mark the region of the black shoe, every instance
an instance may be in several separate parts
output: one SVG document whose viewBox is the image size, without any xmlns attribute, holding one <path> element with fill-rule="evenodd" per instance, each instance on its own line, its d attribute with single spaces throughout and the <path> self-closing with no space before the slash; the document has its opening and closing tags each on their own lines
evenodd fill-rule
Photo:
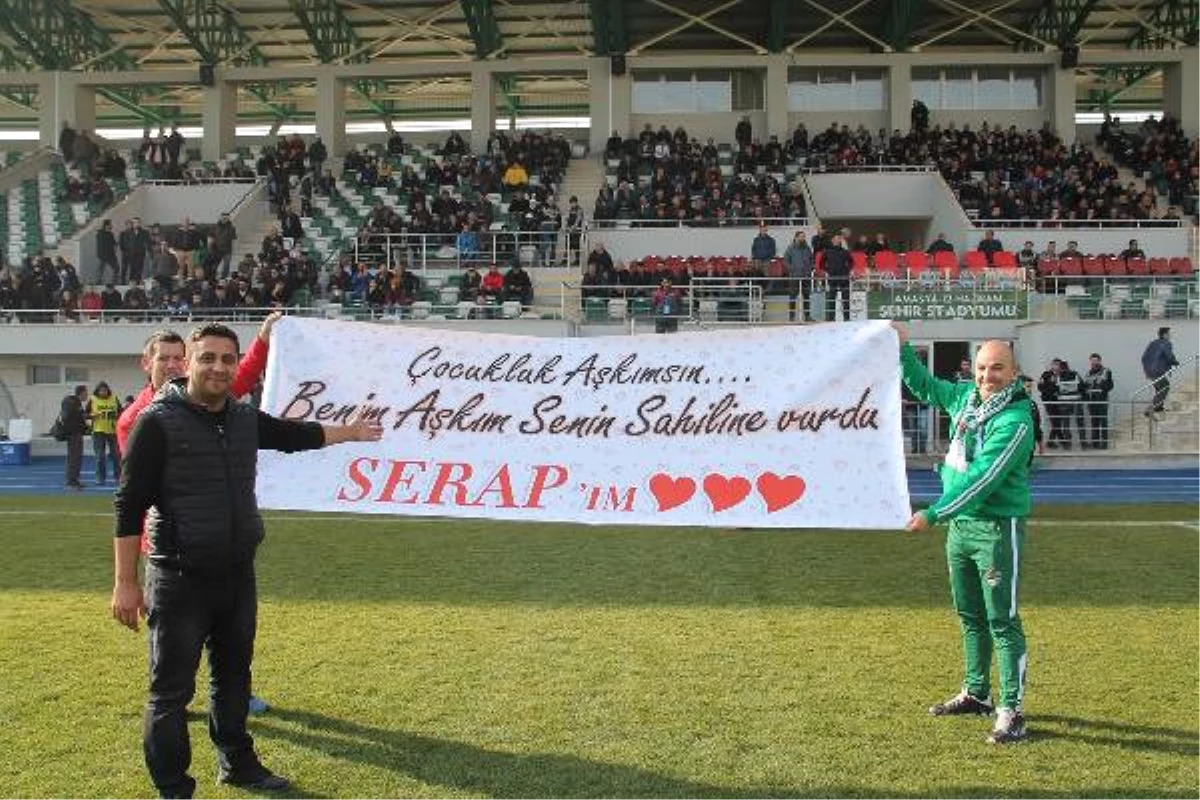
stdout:
<svg viewBox="0 0 1200 800">
<path fill-rule="evenodd" d="M 233 773 L 221 771 L 218 776 L 218 783 L 231 785 L 250 790 L 268 792 L 280 792 L 288 790 L 291 786 L 290 781 L 285 777 L 278 775 L 263 767 L 243 773 Z"/>
<path fill-rule="evenodd" d="M 929 713 L 935 716 L 960 715 L 991 715 L 995 709 L 989 698 L 981 699 L 977 698 L 964 691 L 950 699 L 929 708 Z"/>
<path fill-rule="evenodd" d="M 1017 742 L 1025 739 L 1027 735 L 1024 717 L 1021 711 L 1007 708 L 999 708 L 994 729 L 988 737 L 987 742 L 991 744 L 1003 744 Z"/>
</svg>

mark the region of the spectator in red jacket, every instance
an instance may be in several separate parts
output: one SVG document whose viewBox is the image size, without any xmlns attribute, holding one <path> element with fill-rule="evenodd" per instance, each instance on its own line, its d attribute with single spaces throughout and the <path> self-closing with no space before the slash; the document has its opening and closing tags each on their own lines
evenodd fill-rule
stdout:
<svg viewBox="0 0 1200 800">
<path fill-rule="evenodd" d="M 504 287 L 504 276 L 499 272 L 497 264 L 492 264 L 489 268 L 488 272 L 483 276 L 480 283 L 479 294 L 480 297 L 491 297 L 498 300 L 502 295 Z"/>
</svg>

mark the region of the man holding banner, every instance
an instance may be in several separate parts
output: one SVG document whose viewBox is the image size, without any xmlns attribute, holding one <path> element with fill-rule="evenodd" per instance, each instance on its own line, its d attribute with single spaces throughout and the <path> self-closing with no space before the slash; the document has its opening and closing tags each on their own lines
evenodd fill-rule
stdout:
<svg viewBox="0 0 1200 800">
<path fill-rule="evenodd" d="M 246 727 L 257 610 L 254 556 L 264 533 L 255 495 L 256 460 L 259 447 L 291 452 L 353 441 L 379 441 L 382 425 L 360 414 L 352 424 L 336 426 L 274 418 L 234 399 L 229 393 L 238 360 L 238 336 L 224 325 L 208 324 L 193 331 L 187 341 L 186 379 L 171 380 L 139 418 L 128 443 L 121 484 L 116 496 L 115 581 L 110 611 L 120 623 L 136 631 L 141 614 L 147 616 L 150 638 L 150 695 L 144 722 L 143 740 L 147 766 L 158 791 L 165 797 L 191 797 L 196 783 L 188 773 L 191 755 L 186 716 L 202 647 L 209 642 L 213 686 L 208 728 L 218 752 L 220 782 L 260 791 L 285 791 L 290 783 L 261 765 Z M 153 505 L 148 531 L 150 543 L 145 596 L 137 579 L 138 543 L 144 516 Z"/>
<path fill-rule="evenodd" d="M 185 374 L 185 346 L 183 338 L 175 331 L 161 330 L 152 334 L 146 341 L 139 364 L 149 380 L 132 402 L 123 409 L 116 423 L 116 452 L 121 455 L 127 451 L 129 437 L 137 420 L 165 384 Z M 252 392 L 265 370 L 272 327 L 282 316 L 282 312 L 273 312 L 264 319 L 258 333 L 239 363 L 231 384 L 231 394 L 238 399 Z M 248 702 L 249 714 L 263 714 L 268 708 L 267 702 L 252 693 Z M 144 532 L 141 542 L 141 554 L 148 554 L 150 548 Z M 119 484 L 119 476 L 115 471 L 115 476 Z"/>
<path fill-rule="evenodd" d="M 914 513 L 906 528 L 919 532 L 942 520 L 950 521 L 946 549 L 954 605 L 960 619 L 965 657 L 965 675 L 961 693 L 929 710 L 934 715 L 998 714 L 988 742 L 997 744 L 1023 740 L 1026 734 L 1022 703 L 1026 663 L 1026 644 L 1018 609 L 1018 586 L 1025 522 L 1030 510 L 1029 469 L 1034 443 L 1030 401 L 1018 376 L 1014 355 L 1008 343 L 990 340 L 977 351 L 974 366 L 974 385 L 944 381 L 931 375 L 915 354 L 903 325 L 893 323 L 900 337 L 903 381 L 916 397 L 944 409 L 951 418 L 951 443 L 941 468 L 942 495 L 926 509 Z M 990 689 L 990 672 L 993 649 L 997 654 L 1000 684 L 999 704 L 993 707 Z"/>
</svg>

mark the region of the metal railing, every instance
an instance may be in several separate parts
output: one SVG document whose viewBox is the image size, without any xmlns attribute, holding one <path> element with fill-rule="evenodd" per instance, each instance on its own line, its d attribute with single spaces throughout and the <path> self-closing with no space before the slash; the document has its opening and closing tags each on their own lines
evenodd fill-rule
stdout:
<svg viewBox="0 0 1200 800">
<path fill-rule="evenodd" d="M 928 164 L 852 164 L 848 165 L 824 163 L 809 164 L 806 160 L 798 171 L 807 174 L 836 173 L 930 173 L 939 171 L 937 166 Z"/>
<path fill-rule="evenodd" d="M 266 307 L 198 307 L 179 310 L 160 308 L 79 312 L 69 315 L 54 309 L 0 309 L 0 325 L 25 324 L 68 326 L 73 329 L 106 324 L 156 324 L 167 326 L 209 322 L 246 323 L 259 322 L 275 310 L 302 317 L 351 319 L 359 321 L 384 321 L 442 319 L 512 319 L 531 313 L 540 319 L 561 319 L 561 306 L 535 302 L 524 305 L 496 299 L 458 300 L 446 303 L 416 300 L 401 304 L 374 304 L 361 300 L 342 298 L 338 300 L 322 300 L 309 305 L 283 305 Z"/>
<path fill-rule="evenodd" d="M 1181 219 L 1054 219 L 984 219 L 972 217 L 972 221 L 978 229 L 994 228 L 998 229 L 1013 228 L 1038 229 L 1064 229 L 1068 232 L 1079 229 L 1138 228 L 1182 228 L 1185 222 Z"/>
<path fill-rule="evenodd" d="M 1030 319 L 1046 321 L 1075 320 L 1097 320 L 1193 318 L 1200 314 L 1200 285 L 1194 277 L 1184 276 L 1052 276 L 1032 279 L 1039 291 L 1030 293 Z"/>
<path fill-rule="evenodd" d="M 165 308 L 62 311 L 58 309 L 0 309 L 0 324 L 77 325 L 133 323 L 164 323 L 215 321 L 242 322 L 259 321 L 276 310 L 285 310 L 291 314 L 310 316 L 320 316 L 319 307 L 294 305 L 279 308 L 252 307 L 191 308 L 184 310 L 174 310 Z"/>
<path fill-rule="evenodd" d="M 586 284 L 574 281 L 561 281 L 563 316 L 588 324 L 629 324 L 634 331 L 638 322 L 662 321 L 695 323 L 705 327 L 722 324 L 770 323 L 766 316 L 766 293 L 772 285 L 787 281 L 777 278 L 742 278 L 697 276 L 673 287 L 676 294 L 678 311 L 663 313 L 654 308 L 653 297 L 659 285 L 657 277 L 651 282 L 620 284 Z M 785 294 L 778 294 L 786 314 L 788 298 Z"/>
<path fill-rule="evenodd" d="M 636 218 L 600 219 L 589 220 L 588 230 L 619 230 L 645 228 L 664 229 L 693 228 L 755 228 L 763 224 L 773 227 L 787 227 L 808 226 L 813 222 L 806 216 L 769 217 L 743 216 L 720 219 L 709 218 L 703 219 L 655 219 L 645 220 Z"/>
<path fill-rule="evenodd" d="M 849 302 L 850 316 L 855 319 L 1007 319 L 1015 321 L 1088 320 L 1106 321 L 1184 318 L 1200 315 L 1200 288 L 1195 280 L 1169 277 L 1122 278 L 1075 278 L 1057 287 L 1063 294 L 1045 294 L 1032 291 L 1024 270 L 990 270 L 976 277 L 965 271 L 954 277 L 934 269 L 918 273 L 875 273 L 851 280 Z M 677 286 L 689 300 L 696 295 L 692 284 L 719 286 L 723 293 L 740 296 L 745 302 L 739 312 L 732 303 L 721 303 L 719 315 L 707 314 L 708 322 L 761 323 L 785 323 L 797 317 L 795 306 L 801 291 L 800 280 L 784 277 L 676 275 Z M 563 281 L 564 310 L 594 322 L 625 320 L 634 298 L 649 299 L 657 285 L 657 273 L 632 273 L 632 283 L 597 286 L 575 281 Z M 565 297 L 579 292 L 585 297 L 626 300 L 624 312 L 619 306 L 607 315 L 594 303 L 589 307 L 581 300 L 577 309 Z M 809 294 L 822 294 L 829 305 L 829 282 L 820 276 L 809 279 Z M 686 319 L 699 320 L 698 305 L 691 301 Z M 644 307 L 638 304 L 638 316 L 645 316 Z"/>
<path fill-rule="evenodd" d="M 1110 399 L 1106 401 L 1074 401 L 1046 402 L 1039 398 L 1034 390 L 1034 401 L 1042 433 L 1042 444 L 1036 452 L 1087 452 L 1118 449 L 1122 435 L 1128 439 L 1129 432 L 1119 432 L 1116 425 L 1124 416 L 1124 404 Z M 904 433 L 905 449 L 911 455 L 940 456 L 947 451 L 950 439 L 949 416 L 940 409 L 912 401 L 901 403 L 901 428 Z"/>
<path fill-rule="evenodd" d="M 1148 444 L 1153 449 L 1156 438 L 1161 437 L 1162 433 L 1159 428 L 1160 416 L 1155 413 L 1155 401 L 1160 390 L 1164 393 L 1161 402 L 1169 401 L 1171 389 L 1180 390 L 1173 384 L 1186 375 L 1191 377 L 1189 390 L 1194 391 L 1200 386 L 1200 355 L 1193 355 L 1170 369 L 1157 379 L 1149 380 L 1131 393 L 1126 403 L 1130 434 L 1135 437 L 1139 429 L 1144 430 Z M 1172 432 L 1173 435 L 1191 434 L 1195 436 L 1200 435 L 1200 424 L 1194 411 L 1189 411 L 1185 416 L 1192 424 L 1192 428 L 1185 430 L 1177 426 Z"/>
<path fill-rule="evenodd" d="M 368 233 L 361 230 L 354 238 L 352 252 L 355 263 L 365 263 L 391 268 L 401 264 L 415 272 L 423 272 L 429 269 L 465 269 L 472 264 L 482 268 L 494 263 L 507 266 L 519 261 L 525 268 L 556 267 L 583 267 L 584 239 L 560 230 L 530 231 L 509 231 L 491 230 L 478 233 L 478 248 L 463 251 L 457 247 L 457 234 L 437 233 Z"/>
<path fill-rule="evenodd" d="M 1093 278 L 1091 287 L 1079 281 L 1061 295 L 1033 293 L 1021 280 L 992 275 L 987 279 L 964 281 L 931 271 L 917 275 L 875 275 L 851 280 L 846 306 L 852 319 L 976 319 L 1101 321 L 1188 318 L 1200 315 L 1200 286 L 1193 280 L 1174 278 Z M 695 274 L 674 277 L 683 300 L 677 319 L 707 324 L 786 324 L 800 318 L 801 281 L 787 277 Z M 628 283 L 597 285 L 574 279 L 559 282 L 558 297 L 544 294 L 533 303 L 539 312 L 591 323 L 608 323 L 653 317 L 647 305 L 658 285 L 659 272 L 632 272 Z M 0 322 L 39 323 L 159 319 L 173 313 L 166 309 L 77 310 L 66 314 L 58 308 L 40 309 L 0 309 Z M 390 263 L 416 263 L 411 271 L 426 281 L 426 288 L 438 291 L 471 262 L 458 258 L 414 258 L 392 252 Z M 826 309 L 831 303 L 829 281 L 817 276 L 809 280 L 810 303 Z M 194 316 L 241 313 L 240 309 L 199 308 L 189 312 Z M 342 297 L 320 292 L 313 297 L 312 306 L 343 302 Z M 608 300 L 621 300 L 609 311 Z M 344 305 L 359 307 L 363 302 L 351 302 Z"/>
<path fill-rule="evenodd" d="M 256 176 L 229 176 L 225 177 L 219 176 L 193 176 L 186 178 L 175 179 L 153 178 L 147 178 L 140 180 L 139 185 L 183 186 L 205 184 L 253 184 L 260 180 L 266 180 Z"/>
</svg>

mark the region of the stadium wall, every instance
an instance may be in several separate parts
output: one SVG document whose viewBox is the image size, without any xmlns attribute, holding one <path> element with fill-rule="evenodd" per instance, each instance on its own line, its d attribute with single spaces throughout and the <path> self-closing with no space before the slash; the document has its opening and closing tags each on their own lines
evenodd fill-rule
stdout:
<svg viewBox="0 0 1200 800">
<path fill-rule="evenodd" d="M 673 132 L 676 127 L 682 126 L 690 137 L 695 137 L 703 144 L 711 137 L 716 144 L 733 144 L 735 140 L 735 128 L 744 115 L 750 118 L 752 129 L 752 136 L 765 143 L 769 139 L 765 111 L 754 112 L 630 114 L 629 129 L 620 131 L 623 136 L 636 135 L 648 124 L 656 131 L 664 125 Z M 810 135 L 815 132 L 810 127 Z"/>
<path fill-rule="evenodd" d="M 141 219 L 143 227 L 148 228 L 157 223 L 168 228 L 181 224 L 187 216 L 203 230 L 217 222 L 221 212 L 229 212 L 239 235 L 254 236 L 268 214 L 265 203 L 251 202 L 256 199 L 265 200 L 265 187 L 259 183 L 223 183 L 204 185 L 171 186 L 143 184 L 135 188 L 125 200 L 92 219 L 84 229 L 55 250 L 75 266 L 84 286 L 98 282 L 98 268 L 96 235 L 103 220 L 112 220 L 114 234 L 119 236 L 126 222 L 136 217 Z M 148 281 L 152 276 L 146 271 L 145 277 Z"/>
</svg>

